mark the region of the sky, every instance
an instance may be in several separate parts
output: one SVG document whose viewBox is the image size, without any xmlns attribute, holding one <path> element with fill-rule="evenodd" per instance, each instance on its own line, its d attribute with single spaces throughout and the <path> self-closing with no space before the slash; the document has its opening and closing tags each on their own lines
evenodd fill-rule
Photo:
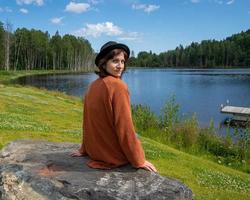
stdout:
<svg viewBox="0 0 250 200">
<path fill-rule="evenodd" d="M 0 21 L 4 23 L 8 22 L 12 24 L 12 31 L 18 28 L 24 28 L 33 29 L 50 32 L 51 37 L 58 30 L 60 35 L 70 34 L 83 37 L 91 43 L 93 49 L 97 52 L 104 43 L 111 40 L 127 44 L 135 53 L 135 55 L 142 51 L 151 51 L 158 54 L 170 50 L 174 49 L 181 44 L 185 47 L 193 42 L 198 42 L 209 39 L 222 40 L 231 35 L 250 29 L 250 0 L 0 0 Z"/>
</svg>

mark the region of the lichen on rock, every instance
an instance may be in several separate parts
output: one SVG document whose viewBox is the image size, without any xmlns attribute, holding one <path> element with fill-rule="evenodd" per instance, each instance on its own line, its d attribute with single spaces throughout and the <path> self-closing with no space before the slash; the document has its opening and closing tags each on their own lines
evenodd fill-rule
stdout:
<svg viewBox="0 0 250 200">
<path fill-rule="evenodd" d="M 101 170 L 89 168 L 86 164 L 88 157 L 71 157 L 69 153 L 78 148 L 78 145 L 70 143 L 55 143 L 44 141 L 20 140 L 9 143 L 0 153 L 0 199 L 7 200 L 11 199 L 36 200 L 43 200 L 47 199 L 56 200 L 63 199 L 67 200 L 74 199 L 103 199 L 107 200 L 136 199 L 192 199 L 192 192 L 187 186 L 176 180 L 161 176 L 158 174 L 141 169 L 137 170 L 128 165 L 111 170 Z"/>
</svg>

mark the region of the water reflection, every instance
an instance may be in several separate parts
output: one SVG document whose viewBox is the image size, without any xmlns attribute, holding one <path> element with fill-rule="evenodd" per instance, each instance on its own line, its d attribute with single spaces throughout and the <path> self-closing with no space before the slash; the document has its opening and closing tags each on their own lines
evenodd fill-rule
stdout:
<svg viewBox="0 0 250 200">
<path fill-rule="evenodd" d="M 195 112 L 201 126 L 208 126 L 212 118 L 215 122 L 215 126 L 220 127 L 220 122 L 230 115 L 221 114 L 219 111 L 221 104 L 226 102 L 228 98 L 231 105 L 238 106 L 250 107 L 250 70 L 246 69 L 226 69 L 228 70 L 221 69 L 215 70 L 211 69 L 207 70 L 181 69 L 129 69 L 124 75 L 123 79 L 129 86 L 131 97 L 131 102 L 134 104 L 141 104 L 149 106 L 154 112 L 159 114 L 161 109 L 171 95 L 175 95 L 177 103 L 181 104 L 181 114 L 188 116 L 192 116 Z M 52 75 L 29 76 L 18 79 L 18 83 L 28 85 L 32 85 L 38 87 L 46 88 L 50 90 L 57 90 L 72 95 L 82 97 L 88 86 L 88 85 L 98 77 L 93 73 L 86 73 L 82 74 Z"/>
</svg>

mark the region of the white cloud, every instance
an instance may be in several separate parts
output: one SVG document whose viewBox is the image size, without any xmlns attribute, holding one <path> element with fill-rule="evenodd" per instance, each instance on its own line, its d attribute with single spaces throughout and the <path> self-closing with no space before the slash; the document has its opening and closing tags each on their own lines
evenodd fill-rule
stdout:
<svg viewBox="0 0 250 200">
<path fill-rule="evenodd" d="M 3 7 L 5 8 L 0 7 L 0 12 L 12 12 L 12 8 L 11 10 L 9 7 Z"/>
<path fill-rule="evenodd" d="M 96 38 L 102 36 L 117 36 L 117 40 L 124 41 L 140 41 L 143 35 L 137 32 L 124 32 L 120 27 L 115 25 L 111 22 L 103 22 L 105 23 L 89 24 L 85 24 L 87 25 L 83 28 L 73 32 L 74 35 L 79 36 L 85 36 L 83 37 L 90 36 Z"/>
<path fill-rule="evenodd" d="M 145 12 L 149 13 L 155 11 L 161 7 L 158 5 L 154 5 L 148 4 L 150 5 L 142 4 L 133 4 L 132 7 L 132 9 L 139 10 L 143 10 Z"/>
<path fill-rule="evenodd" d="M 5 9 L 6 12 L 12 12 L 12 9 L 11 9 L 7 7 Z"/>
<path fill-rule="evenodd" d="M 148 6 L 145 10 L 145 12 L 149 13 L 154 11 L 160 8 L 160 6 L 156 5 L 148 5 Z"/>
<path fill-rule="evenodd" d="M 88 0 L 89 3 L 95 5 L 100 3 L 100 0 Z"/>
<path fill-rule="evenodd" d="M 141 9 L 145 9 L 146 5 L 144 4 L 134 4 L 133 3 L 132 8 L 137 10 Z"/>
<path fill-rule="evenodd" d="M 222 5 L 227 4 L 225 5 L 230 5 L 236 2 L 234 1 L 236 0 L 214 0 L 212 1 L 218 4 Z M 211 1 L 212 0 L 210 0 L 210 1 Z"/>
<path fill-rule="evenodd" d="M 229 1 L 225 4 L 230 5 L 234 3 L 234 0 L 231 0 Z"/>
<path fill-rule="evenodd" d="M 223 1 L 221 0 L 214 0 L 215 2 L 215 3 L 219 4 L 223 4 Z"/>
<path fill-rule="evenodd" d="M 28 10 L 23 8 L 21 8 L 20 11 L 21 12 L 25 14 L 29 13 L 28 12 Z"/>
<path fill-rule="evenodd" d="M 102 35 L 113 36 L 117 36 L 122 34 L 123 32 L 121 28 L 115 25 L 111 22 L 106 22 L 102 23 L 92 24 L 87 24 L 86 27 L 83 28 L 74 32 L 75 35 L 80 36 L 87 36 L 98 37 Z"/>
<path fill-rule="evenodd" d="M 50 18 L 51 23 L 56 24 L 62 24 L 62 19 L 65 17 L 56 17 L 51 19 Z"/>
<path fill-rule="evenodd" d="M 190 0 L 192 4 L 193 3 L 199 3 L 201 1 L 199 0 Z"/>
<path fill-rule="evenodd" d="M 39 6 L 42 6 L 44 4 L 44 0 L 16 0 L 17 4 L 20 5 L 25 4 L 27 5 L 31 4 L 35 4 Z"/>
<path fill-rule="evenodd" d="M 124 33 L 123 35 L 118 38 L 118 40 L 125 41 L 137 41 L 141 39 L 141 34 L 140 34 L 137 32 L 127 32 L 129 33 Z"/>
<path fill-rule="evenodd" d="M 69 12 L 80 13 L 87 12 L 85 11 L 89 10 L 90 6 L 88 3 L 79 3 L 71 2 L 66 6 L 65 11 Z"/>
</svg>

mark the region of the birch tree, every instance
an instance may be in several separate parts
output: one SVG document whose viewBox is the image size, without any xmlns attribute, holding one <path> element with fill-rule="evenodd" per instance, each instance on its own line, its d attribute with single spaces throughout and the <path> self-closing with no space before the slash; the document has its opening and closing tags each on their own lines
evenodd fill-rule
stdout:
<svg viewBox="0 0 250 200">
<path fill-rule="evenodd" d="M 2 22 L 0 20 L 0 70 L 3 69 L 4 69 L 4 63 L 5 65 L 4 60 L 5 56 L 4 53 L 5 55 L 4 48 L 4 26 Z"/>
<path fill-rule="evenodd" d="M 5 70 L 8 71 L 10 70 L 10 52 L 11 40 L 11 36 L 12 26 L 10 22 L 8 21 L 7 21 L 4 27 L 5 29 L 4 45 L 5 49 Z"/>
</svg>

